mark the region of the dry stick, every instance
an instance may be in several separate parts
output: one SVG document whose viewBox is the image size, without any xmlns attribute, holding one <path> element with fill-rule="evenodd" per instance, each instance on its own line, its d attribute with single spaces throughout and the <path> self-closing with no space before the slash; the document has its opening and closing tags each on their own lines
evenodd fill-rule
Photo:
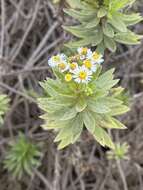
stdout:
<svg viewBox="0 0 143 190">
<path fill-rule="evenodd" d="M 42 56 L 52 48 L 54 47 L 64 39 L 61 37 L 59 38 L 52 43 L 47 47 L 40 52 L 34 60 L 33 63 L 37 62 Z"/>
<path fill-rule="evenodd" d="M 35 6 L 35 10 L 31 21 L 25 33 L 24 34 L 23 38 L 22 39 L 18 48 L 15 53 L 11 59 L 13 62 L 15 58 L 16 58 L 20 51 L 23 46 L 24 43 L 30 31 L 31 30 L 34 23 L 36 19 L 39 8 L 40 0 L 37 0 L 37 2 Z"/>
<path fill-rule="evenodd" d="M 29 69 L 19 70 L 8 73 L 3 73 L 1 74 L 0 72 L 0 76 L 4 77 L 9 76 L 13 76 L 26 73 L 28 72 L 39 71 L 45 70 L 49 70 L 49 67 L 47 66 L 42 66 L 40 67 L 33 67 Z"/>
<path fill-rule="evenodd" d="M 53 190 L 59 190 L 60 188 L 59 182 L 60 178 L 60 167 L 59 158 L 59 154 L 57 151 L 55 158 L 55 172 L 54 170 L 55 175 L 53 183 Z"/>
<path fill-rule="evenodd" d="M 106 182 L 109 176 L 110 176 L 111 170 L 111 164 L 110 164 L 106 174 L 100 187 L 99 190 L 103 190 Z M 94 190 L 94 189 L 93 188 L 93 190 Z"/>
<path fill-rule="evenodd" d="M 124 190 L 128 190 L 128 188 L 125 176 L 120 162 L 118 159 L 117 161 L 116 161 L 119 172 L 123 183 Z"/>
<path fill-rule="evenodd" d="M 117 167 L 119 171 L 123 184 L 124 190 L 128 190 L 128 188 L 125 176 L 121 165 L 120 160 L 116 160 Z M 111 130 L 109 130 L 109 133 L 112 138 Z M 116 136 L 116 138 L 117 138 L 117 137 Z"/>
<path fill-rule="evenodd" d="M 141 166 L 137 163 L 135 163 L 135 166 L 137 169 L 138 174 L 139 178 L 140 186 L 140 190 L 142 190 L 143 184 L 142 175 L 141 170 L 142 170 Z"/>
<path fill-rule="evenodd" d="M 28 19 L 31 18 L 32 15 L 26 15 L 19 7 L 16 2 L 13 1 L 15 0 L 9 0 L 13 6 L 17 9 L 17 11 L 24 19 Z"/>
<path fill-rule="evenodd" d="M 23 93 L 22 92 L 15 89 L 9 86 L 8 85 L 1 82 L 0 81 L 0 86 L 10 91 L 23 97 L 24 97 L 30 101 L 35 102 L 35 100 L 29 96 Z"/>
<path fill-rule="evenodd" d="M 8 22 L 7 22 L 5 26 L 5 30 L 8 30 L 11 26 L 12 24 L 15 20 L 15 18 L 17 14 L 17 12 L 14 12 L 14 13 L 10 18 Z M 19 6 L 21 6 L 21 2 L 23 1 L 20 1 L 18 5 Z M 0 30 L 0 36 L 1 34 L 2 30 L 1 32 Z"/>
<path fill-rule="evenodd" d="M 47 188 L 47 190 L 53 190 L 53 188 L 49 181 L 46 179 L 44 175 L 37 170 L 35 168 L 34 172 L 35 170 L 35 174 L 40 178 L 38 179 L 42 179 L 41 180 L 45 185 Z"/>
<path fill-rule="evenodd" d="M 47 41 L 50 37 L 52 33 L 59 24 L 60 23 L 56 21 L 55 24 L 54 22 L 52 26 L 45 35 L 40 43 L 36 49 L 33 53 L 32 55 L 25 66 L 25 69 L 27 69 L 33 66 L 34 62 L 34 58 L 36 57 L 43 47 Z"/>
<path fill-rule="evenodd" d="M 1 0 L 1 27 L 2 27 L 1 31 L 1 35 L 0 50 L 0 57 L 3 57 L 4 45 L 4 40 L 5 26 L 5 4 L 4 0 Z"/>
</svg>

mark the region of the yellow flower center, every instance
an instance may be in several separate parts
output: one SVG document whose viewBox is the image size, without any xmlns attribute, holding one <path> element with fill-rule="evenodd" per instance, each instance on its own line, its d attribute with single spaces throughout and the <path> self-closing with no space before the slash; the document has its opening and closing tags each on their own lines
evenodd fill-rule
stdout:
<svg viewBox="0 0 143 190">
<path fill-rule="evenodd" d="M 76 63 L 71 63 L 70 66 L 71 70 L 75 70 L 77 66 Z"/>
<path fill-rule="evenodd" d="M 60 62 L 60 57 L 58 56 L 53 56 L 53 61 L 58 62 Z"/>
<path fill-rule="evenodd" d="M 90 69 L 92 66 L 92 64 L 90 60 L 86 60 L 82 63 L 84 64 L 86 68 Z"/>
<path fill-rule="evenodd" d="M 77 62 L 80 58 L 80 57 L 77 53 L 77 55 L 69 57 L 69 61 L 72 62 Z"/>
<path fill-rule="evenodd" d="M 65 75 L 65 81 L 69 82 L 70 81 L 72 80 L 72 75 L 68 73 L 68 74 Z"/>
<path fill-rule="evenodd" d="M 85 80 L 87 76 L 87 73 L 84 71 L 80 71 L 79 76 L 79 77 L 81 80 Z"/>
<path fill-rule="evenodd" d="M 82 48 L 81 53 L 81 54 L 86 55 L 88 50 L 88 48 Z"/>
<path fill-rule="evenodd" d="M 62 70 L 64 70 L 66 67 L 65 63 L 61 63 L 57 65 L 59 66 L 58 67 Z"/>
<path fill-rule="evenodd" d="M 93 53 L 93 58 L 94 60 L 98 60 L 100 58 L 100 54 L 96 52 Z"/>
</svg>

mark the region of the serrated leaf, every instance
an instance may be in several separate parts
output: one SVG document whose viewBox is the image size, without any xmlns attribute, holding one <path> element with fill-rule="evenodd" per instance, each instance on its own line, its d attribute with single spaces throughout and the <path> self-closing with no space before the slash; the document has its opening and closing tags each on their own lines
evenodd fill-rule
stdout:
<svg viewBox="0 0 143 190">
<path fill-rule="evenodd" d="M 51 86 L 48 82 L 40 82 L 40 85 L 45 91 L 49 96 L 56 96 L 58 94 L 56 90 L 52 87 Z"/>
<path fill-rule="evenodd" d="M 69 122 L 68 126 L 65 127 L 60 130 L 58 135 L 57 136 L 54 141 L 56 142 L 61 141 L 58 147 L 58 149 L 62 149 L 63 148 L 69 144 L 73 143 L 72 144 L 79 138 L 79 137 L 82 131 L 83 127 L 83 122 L 80 115 L 77 115 L 75 119 L 70 122 Z"/>
<path fill-rule="evenodd" d="M 114 80 L 113 79 L 113 75 L 114 69 L 112 69 L 108 71 L 103 74 L 94 82 L 97 87 L 101 89 L 108 90 L 110 89 L 118 83 L 120 81 L 118 79 Z"/>
<path fill-rule="evenodd" d="M 95 125 L 95 131 L 92 133 L 94 137 L 97 141 L 99 143 L 103 146 L 106 146 L 110 148 L 114 149 L 114 144 L 111 139 L 109 135 L 108 135 L 106 131 L 105 133 L 105 130 Z"/>
</svg>

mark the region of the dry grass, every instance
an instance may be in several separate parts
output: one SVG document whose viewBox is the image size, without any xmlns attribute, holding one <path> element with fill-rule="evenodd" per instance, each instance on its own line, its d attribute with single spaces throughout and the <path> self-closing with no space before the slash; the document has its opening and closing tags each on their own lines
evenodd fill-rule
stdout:
<svg viewBox="0 0 143 190">
<path fill-rule="evenodd" d="M 38 81 L 52 75 L 47 64 L 48 57 L 59 51 L 63 41 L 70 37 L 65 35 L 60 26 L 65 21 L 61 12 L 62 5 L 56 9 L 49 0 L 1 0 L 0 52 L 0 90 L 8 94 L 11 99 L 11 107 L 5 119 L 4 127 L 0 129 L 0 161 L 2 160 L 8 143 L 11 139 L 15 139 L 19 131 L 23 131 L 27 136 L 35 140 L 36 143 L 40 142 L 44 142 L 43 152 L 44 156 L 42 161 L 42 165 L 39 169 L 35 171 L 31 180 L 27 175 L 20 181 L 14 181 L 8 173 L 4 171 L 0 163 L 0 190 L 32 190 L 142 190 L 143 186 L 143 94 L 143 45 L 131 47 L 120 46 L 116 55 L 108 54 L 106 59 L 105 68 L 116 67 L 116 74 L 121 80 L 121 85 L 129 90 L 132 98 L 132 107 L 131 112 L 122 117 L 123 122 L 128 126 L 128 130 L 124 131 L 117 131 L 112 134 L 115 141 L 125 142 L 126 141 L 130 144 L 129 161 L 123 161 L 118 165 L 114 162 L 107 160 L 105 155 L 106 151 L 94 141 L 90 135 L 85 132 L 79 142 L 63 151 L 58 152 L 54 143 L 53 145 L 53 133 L 44 131 L 39 127 L 42 121 L 38 118 L 40 111 L 35 103 L 34 97 L 30 95 L 34 92 L 41 93 L 41 89 L 39 88 Z M 143 33 L 143 26 L 141 24 L 133 28 L 140 33 Z M 136 8 L 143 12 L 142 2 L 140 1 Z"/>
</svg>

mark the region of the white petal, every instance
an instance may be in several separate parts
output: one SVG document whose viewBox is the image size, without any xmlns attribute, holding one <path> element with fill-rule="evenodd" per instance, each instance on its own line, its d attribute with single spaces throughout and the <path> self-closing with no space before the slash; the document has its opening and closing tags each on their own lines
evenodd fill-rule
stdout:
<svg viewBox="0 0 143 190">
<path fill-rule="evenodd" d="M 77 50 L 78 53 L 80 54 L 82 50 L 82 47 L 79 47 Z"/>
<path fill-rule="evenodd" d="M 79 78 L 77 78 L 74 80 L 78 83 L 82 82 L 81 81 Z"/>
</svg>

